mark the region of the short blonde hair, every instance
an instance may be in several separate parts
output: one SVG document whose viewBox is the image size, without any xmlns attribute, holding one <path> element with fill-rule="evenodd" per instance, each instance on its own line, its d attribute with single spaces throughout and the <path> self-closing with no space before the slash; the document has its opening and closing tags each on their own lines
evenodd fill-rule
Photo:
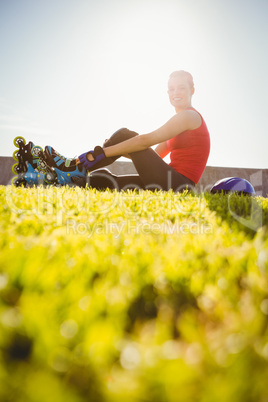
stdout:
<svg viewBox="0 0 268 402">
<path fill-rule="evenodd" d="M 179 70 L 172 72 L 169 77 L 169 81 L 171 78 L 175 78 L 179 76 L 184 76 L 191 88 L 194 88 L 194 83 L 192 75 L 188 72 L 183 70 Z"/>
</svg>

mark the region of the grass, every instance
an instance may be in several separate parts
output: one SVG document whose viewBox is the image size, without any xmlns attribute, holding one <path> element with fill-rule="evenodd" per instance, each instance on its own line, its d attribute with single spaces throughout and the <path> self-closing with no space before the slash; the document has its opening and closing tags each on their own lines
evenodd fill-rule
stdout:
<svg viewBox="0 0 268 402">
<path fill-rule="evenodd" d="M 216 194 L 204 194 L 140 191 L 117 192 L 58 187 L 20 188 L 0 186 L 0 248 L 0 400 L 22 402 L 71 402 L 94 401 L 213 402 L 268 401 L 267 379 L 268 375 L 268 200 L 262 197 L 250 198 L 245 196 Z"/>
</svg>

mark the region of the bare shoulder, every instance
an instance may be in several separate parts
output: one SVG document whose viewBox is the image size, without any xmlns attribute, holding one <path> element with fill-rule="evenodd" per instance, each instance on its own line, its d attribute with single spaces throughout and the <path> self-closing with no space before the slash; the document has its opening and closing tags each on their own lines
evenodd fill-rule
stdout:
<svg viewBox="0 0 268 402">
<path fill-rule="evenodd" d="M 192 130 L 200 127 L 202 123 L 202 119 L 200 114 L 197 111 L 193 110 L 185 110 L 177 114 L 180 115 L 180 118 L 187 122 L 188 127 Z"/>
</svg>

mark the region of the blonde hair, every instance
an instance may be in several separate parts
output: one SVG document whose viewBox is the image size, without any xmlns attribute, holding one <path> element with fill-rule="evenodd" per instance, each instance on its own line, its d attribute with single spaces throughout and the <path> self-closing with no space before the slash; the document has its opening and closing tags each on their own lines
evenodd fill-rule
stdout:
<svg viewBox="0 0 268 402">
<path fill-rule="evenodd" d="M 192 75 L 188 72 L 183 70 L 179 70 L 172 72 L 169 77 L 169 81 L 171 78 L 175 78 L 179 76 L 184 76 L 191 88 L 194 88 L 194 83 Z"/>
</svg>

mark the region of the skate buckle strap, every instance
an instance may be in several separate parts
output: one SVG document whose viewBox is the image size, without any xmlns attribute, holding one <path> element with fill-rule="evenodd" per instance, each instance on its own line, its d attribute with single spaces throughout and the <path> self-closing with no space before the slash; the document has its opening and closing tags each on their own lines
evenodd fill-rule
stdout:
<svg viewBox="0 0 268 402">
<path fill-rule="evenodd" d="M 70 158 L 67 158 L 65 162 L 65 167 L 69 167 L 71 163 L 71 161 L 74 159 Z"/>
<path fill-rule="evenodd" d="M 58 156 L 57 155 L 54 159 L 57 166 L 60 166 L 61 165 L 63 161 L 62 158 L 61 158 Z"/>
</svg>

